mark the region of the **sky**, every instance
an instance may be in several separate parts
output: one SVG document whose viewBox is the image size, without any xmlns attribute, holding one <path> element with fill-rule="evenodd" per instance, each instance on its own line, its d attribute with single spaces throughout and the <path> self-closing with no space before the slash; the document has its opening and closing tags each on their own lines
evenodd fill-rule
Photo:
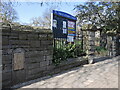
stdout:
<svg viewBox="0 0 120 90">
<path fill-rule="evenodd" d="M 43 16 L 47 9 L 48 11 L 50 7 L 58 7 L 54 10 L 57 10 L 65 12 L 70 14 L 74 16 L 75 14 L 75 10 L 73 10 L 76 4 L 77 5 L 85 3 L 83 2 L 69 2 L 65 3 L 67 2 L 63 2 L 60 4 L 56 3 L 52 4 L 50 3 L 52 2 L 48 2 L 51 4 L 47 4 L 44 3 L 42 7 L 39 1 L 39 3 L 33 2 L 18 2 L 18 4 L 14 7 L 17 12 L 18 18 L 17 22 L 20 22 L 22 24 L 29 24 L 31 20 L 31 18 L 36 17 L 40 17 L 38 16 L 42 17 L 43 17 Z"/>
</svg>

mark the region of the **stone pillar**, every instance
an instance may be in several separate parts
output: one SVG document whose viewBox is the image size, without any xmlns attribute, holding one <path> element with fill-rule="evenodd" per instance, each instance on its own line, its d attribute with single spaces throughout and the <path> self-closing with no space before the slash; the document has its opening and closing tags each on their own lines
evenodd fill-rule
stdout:
<svg viewBox="0 0 120 90">
<path fill-rule="evenodd" d="M 113 57 L 116 56 L 116 36 L 113 36 L 112 42 L 113 40 L 112 45 L 112 55 Z"/>
<path fill-rule="evenodd" d="M 91 30 L 84 30 L 83 33 L 83 50 L 87 51 L 86 52 L 86 58 L 88 59 L 89 63 L 92 63 L 93 62 L 93 58 L 95 50 L 95 31 Z"/>
<path fill-rule="evenodd" d="M 107 36 L 107 45 L 106 45 L 108 52 L 108 56 L 110 56 L 111 58 L 112 54 L 112 42 L 111 44 L 112 40 L 112 37 L 111 36 Z"/>
<path fill-rule="evenodd" d="M 116 56 L 116 35 L 107 35 L 107 44 L 108 56 L 112 57 Z"/>
</svg>

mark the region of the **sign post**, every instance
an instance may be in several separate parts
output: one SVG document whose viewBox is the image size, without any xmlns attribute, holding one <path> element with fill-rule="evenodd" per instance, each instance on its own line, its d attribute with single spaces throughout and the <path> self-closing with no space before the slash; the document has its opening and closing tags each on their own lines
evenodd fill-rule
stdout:
<svg viewBox="0 0 120 90">
<path fill-rule="evenodd" d="M 52 28 L 54 38 L 63 38 L 67 39 L 67 42 L 74 42 L 74 41 L 76 34 L 76 22 L 77 18 L 67 13 L 59 11 L 53 10 L 52 14 L 51 15 L 51 30 Z"/>
</svg>

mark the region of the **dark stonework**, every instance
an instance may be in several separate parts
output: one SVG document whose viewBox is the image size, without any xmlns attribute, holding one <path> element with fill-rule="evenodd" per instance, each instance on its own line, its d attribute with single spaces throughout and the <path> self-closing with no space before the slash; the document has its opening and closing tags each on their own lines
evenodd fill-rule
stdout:
<svg viewBox="0 0 120 90">
<path fill-rule="evenodd" d="M 50 66 L 52 61 L 53 45 L 52 47 L 53 41 L 52 34 L 50 33 L 38 32 L 30 31 L 32 32 L 26 31 L 17 31 L 17 28 L 13 30 L 10 29 L 10 27 L 6 27 L 8 26 L 2 28 L 2 63 L 2 75 L 3 75 L 2 79 L 3 87 L 7 87 L 20 83 L 33 79 L 40 77 L 43 75 L 43 71 L 46 71 L 48 66 Z M 22 55 L 24 55 L 24 65 L 21 64 L 21 65 L 17 65 L 15 65 L 20 67 L 15 67 L 14 66 L 14 59 L 17 60 L 17 57 L 20 61 L 23 59 L 20 59 Z M 24 54 L 22 54 L 20 56 L 20 48 L 24 50 Z M 20 64 L 20 63 L 16 63 L 16 64 Z M 22 65 L 22 66 L 21 68 L 20 66 Z M 47 76 L 47 71 L 46 74 Z M 17 62 L 16 60 L 15 62 Z"/>
</svg>

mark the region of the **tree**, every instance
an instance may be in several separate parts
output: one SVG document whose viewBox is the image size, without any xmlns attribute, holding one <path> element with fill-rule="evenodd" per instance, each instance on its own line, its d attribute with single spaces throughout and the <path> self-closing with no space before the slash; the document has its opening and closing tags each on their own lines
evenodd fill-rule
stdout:
<svg viewBox="0 0 120 90">
<path fill-rule="evenodd" d="M 4 1 L 0 1 L 0 18 L 2 21 L 3 22 L 7 23 L 11 23 L 17 19 L 18 17 L 17 16 L 17 12 L 15 11 L 13 2 L 11 2 L 10 0 L 5 2 Z"/>
<path fill-rule="evenodd" d="M 118 2 L 114 3 L 116 2 L 87 2 L 83 5 L 77 5 L 75 8 L 76 12 L 77 10 L 77 14 L 76 16 L 78 17 L 79 23 L 77 23 L 82 25 L 87 24 L 91 24 L 97 26 L 99 28 L 103 29 L 105 33 L 106 32 L 109 31 L 107 30 L 114 31 L 118 31 L 119 29 L 118 30 L 120 23 L 119 25 L 120 21 L 119 19 L 120 17 L 120 2 L 116 3 Z"/>
<path fill-rule="evenodd" d="M 42 19 L 39 17 L 33 17 L 31 20 L 31 24 L 35 26 L 39 26 L 40 25 L 40 21 Z"/>
<path fill-rule="evenodd" d="M 53 6 L 51 7 L 46 9 L 44 13 L 43 12 L 43 17 L 38 16 L 40 17 L 33 17 L 31 20 L 31 25 L 35 26 L 39 26 L 43 28 L 50 28 L 51 26 L 51 16 L 52 10 L 59 8 L 58 6 Z"/>
</svg>

